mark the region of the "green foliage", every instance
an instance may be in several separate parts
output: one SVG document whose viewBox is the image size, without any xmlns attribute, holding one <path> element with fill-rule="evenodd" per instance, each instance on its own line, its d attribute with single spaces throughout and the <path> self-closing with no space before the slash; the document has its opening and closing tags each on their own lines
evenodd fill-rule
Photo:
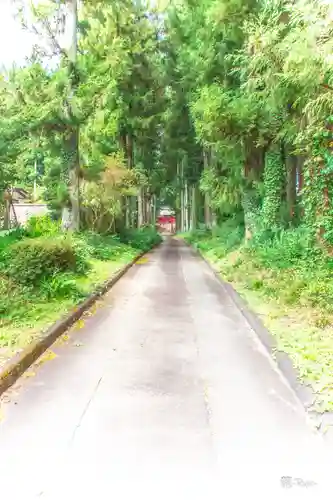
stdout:
<svg viewBox="0 0 333 500">
<path fill-rule="evenodd" d="M 78 300 L 84 297 L 84 295 L 78 288 L 77 283 L 75 279 L 75 275 L 71 273 L 60 272 L 57 270 L 54 274 L 47 276 L 45 274 L 39 284 L 39 292 L 42 297 L 45 297 L 46 300 L 59 300 L 67 298 Z"/>
<path fill-rule="evenodd" d="M 163 240 L 160 235 L 152 225 L 147 227 L 143 227 L 139 229 L 125 230 L 120 234 L 120 241 L 127 244 L 136 249 L 143 251 L 147 251 L 153 246 L 157 244 Z"/>
<path fill-rule="evenodd" d="M 25 232 L 21 229 L 15 229 L 17 230 L 7 231 L 0 235 L 0 305 L 0 311 L 2 307 L 4 311 L 11 303 L 11 292 L 9 295 L 8 291 L 12 288 L 7 288 L 8 278 L 5 274 L 8 264 L 7 264 L 10 251 L 10 247 L 24 238 Z M 12 290 L 16 289 L 14 286 Z"/>
<path fill-rule="evenodd" d="M 279 226 L 281 219 L 280 214 L 282 193 L 284 178 L 284 167 L 279 149 L 276 147 L 267 153 L 266 154 L 266 158 L 264 172 L 264 187 L 265 191 L 262 212 L 262 223 L 263 227 L 273 229 Z"/>
<path fill-rule="evenodd" d="M 200 251 L 207 252 L 213 260 L 221 259 L 231 251 L 239 246 L 242 242 L 244 238 L 244 227 L 237 216 L 226 220 L 223 224 L 213 229 L 213 232 L 206 229 L 194 231 L 185 235 L 185 239 L 190 243 L 195 245 Z"/>
<path fill-rule="evenodd" d="M 0 316 L 4 323 L 22 316 L 26 313 L 26 297 L 29 292 L 29 290 L 19 285 L 16 281 L 12 280 L 2 272 L 0 272 Z M 0 334 L 0 344 L 1 342 L 1 332 Z M 1 327 L 1 321 L 0 324 Z"/>
<path fill-rule="evenodd" d="M 42 216 L 36 216 L 30 217 L 27 224 L 25 229 L 28 236 L 32 238 L 38 237 L 43 235 L 46 236 L 55 236 L 60 233 L 60 222 L 52 220 L 49 215 L 44 215 Z"/>
<path fill-rule="evenodd" d="M 229 278 L 239 280 L 252 290 L 256 290 L 269 297 L 273 297 L 280 302 L 290 305 L 308 305 L 312 307 L 318 307 L 333 314 L 333 286 L 331 282 L 331 276 L 333 267 L 332 258 L 326 256 L 320 248 L 316 247 L 312 232 L 305 226 L 293 229 L 273 231 L 263 231 L 256 233 L 252 239 L 245 245 L 243 239 L 244 229 L 235 218 L 227 221 L 213 231 L 197 231 L 185 235 L 186 240 L 194 245 L 209 258 L 223 263 L 223 270 Z M 232 255 L 234 251 L 238 252 L 237 259 L 232 261 L 231 265 L 228 261 L 228 254 Z"/>
<path fill-rule="evenodd" d="M 12 244 L 20 240 L 26 235 L 25 230 L 19 228 L 14 230 L 8 231 L 3 231 L 2 234 L 0 232 L 0 268 L 3 261 L 1 257 L 2 253 L 3 252 Z"/>
<path fill-rule="evenodd" d="M 60 219 L 63 207 L 72 207 L 74 190 L 81 202 L 82 228 L 103 232 L 113 230 L 118 220 L 123 218 L 122 204 L 127 195 L 137 195 L 138 186 L 144 186 L 147 194 L 157 193 L 166 174 L 160 159 L 160 140 L 165 103 L 164 88 L 164 67 L 162 59 L 161 20 L 156 9 L 143 2 L 116 1 L 111 5 L 107 0 L 100 2 L 83 2 L 79 9 L 77 62 L 74 70 L 66 57 L 58 57 L 59 65 L 50 69 L 44 67 L 44 50 L 58 50 L 59 26 L 67 19 L 60 2 L 58 8 L 50 1 L 45 5 L 31 6 L 34 15 L 28 15 L 24 22 L 45 36 L 43 48 L 35 46 L 34 56 L 24 67 L 10 70 L 0 82 L 0 136 L 0 205 L 3 191 L 19 183 L 31 190 L 36 180 L 38 193 Z M 133 173 L 139 171 L 143 174 L 130 183 L 111 183 L 105 183 L 103 177 L 110 158 L 122 156 L 124 165 Z M 131 224 L 136 227 L 137 221 L 133 218 Z M 80 177 L 80 193 L 77 181 Z"/>
<path fill-rule="evenodd" d="M 250 303 L 252 309 L 257 312 L 270 330 L 277 338 L 279 350 L 287 352 L 291 357 L 302 379 L 311 384 L 317 400 L 315 405 L 322 410 L 331 410 L 333 405 L 332 376 L 333 347 L 332 340 L 333 297 L 332 268 L 332 257 L 327 256 L 320 247 L 316 247 L 313 232 L 307 226 L 286 230 L 258 232 L 245 246 L 242 237 L 230 242 L 231 227 L 237 236 L 237 221 L 227 221 L 212 233 L 207 230 L 186 235 L 187 240 L 197 246 L 206 258 L 215 264 L 224 278 L 232 282 L 236 289 L 240 291 Z"/>
<path fill-rule="evenodd" d="M 116 260 L 127 252 L 132 251 L 129 247 L 119 241 L 119 237 L 112 235 L 101 235 L 96 233 L 88 232 L 74 236 L 81 246 L 82 250 L 85 254 L 87 259 L 92 258 L 104 261 L 111 260 Z"/>
<path fill-rule="evenodd" d="M 316 252 L 313 246 L 313 238 L 307 227 L 301 227 L 296 229 L 273 231 L 263 231 L 254 235 L 253 239 L 249 242 L 248 251 L 261 263 L 259 264 L 268 269 L 286 269 L 297 266 L 304 266 L 305 260 L 314 258 Z"/>
<path fill-rule="evenodd" d="M 122 265 L 134 258 L 141 249 L 149 250 L 160 238 L 153 228 L 143 228 L 128 235 L 127 239 L 132 241 L 133 247 L 121 242 L 119 237 L 114 235 L 103 235 L 91 232 L 83 232 L 65 236 L 58 235 L 58 225 L 53 223 L 49 218 L 35 218 L 26 230 L 15 230 L 0 237 L 0 346 L 16 345 L 20 343 L 21 329 L 30 331 L 37 322 L 40 328 L 58 319 L 57 313 L 62 314 L 92 291 Z M 39 235 L 44 230 L 45 234 Z"/>
<path fill-rule="evenodd" d="M 12 279 L 20 284 L 38 286 L 44 278 L 50 277 L 57 273 L 70 271 L 75 272 L 81 272 L 87 269 L 87 263 L 82 259 L 80 253 L 74 243 L 70 238 L 35 238 L 33 239 L 25 239 L 10 246 L 6 258 L 6 274 Z"/>
</svg>

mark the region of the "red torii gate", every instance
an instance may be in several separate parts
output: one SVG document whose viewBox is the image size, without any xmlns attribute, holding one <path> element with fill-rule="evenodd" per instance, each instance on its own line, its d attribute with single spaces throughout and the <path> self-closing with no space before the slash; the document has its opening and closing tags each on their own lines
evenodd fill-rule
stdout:
<svg viewBox="0 0 333 500">
<path fill-rule="evenodd" d="M 171 233 L 175 232 L 176 219 L 175 216 L 171 215 L 160 215 L 157 219 L 157 224 L 159 228 L 162 232 L 167 232 Z"/>
</svg>

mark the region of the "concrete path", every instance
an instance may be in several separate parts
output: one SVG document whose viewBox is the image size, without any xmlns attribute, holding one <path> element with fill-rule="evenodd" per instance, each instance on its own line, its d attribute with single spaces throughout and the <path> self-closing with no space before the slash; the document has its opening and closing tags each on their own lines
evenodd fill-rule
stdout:
<svg viewBox="0 0 333 500">
<path fill-rule="evenodd" d="M 6 396 L 7 402 L 1 406 L 4 416 L 0 428 L 0 494 L 5 500 L 34 498 L 68 500 L 77 498 L 116 499 L 193 499 L 250 498 L 253 493 L 256 498 L 330 498 L 331 452 L 307 423 L 305 414 L 288 385 L 245 320 L 208 267 L 185 246 L 174 240 L 169 240 L 133 268 L 111 291 L 95 311 L 55 345 L 49 360 L 44 357 Z M 327 486 L 329 494 L 320 495 Z"/>
</svg>

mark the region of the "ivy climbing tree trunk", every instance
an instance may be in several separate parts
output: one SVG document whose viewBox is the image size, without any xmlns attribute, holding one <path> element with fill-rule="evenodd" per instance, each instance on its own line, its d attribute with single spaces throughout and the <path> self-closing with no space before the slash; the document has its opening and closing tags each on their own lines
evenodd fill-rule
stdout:
<svg viewBox="0 0 333 500">
<path fill-rule="evenodd" d="M 280 214 L 282 193 L 285 176 L 285 166 L 282 160 L 281 149 L 280 144 L 274 144 L 266 154 L 265 158 L 264 181 L 264 187 L 265 191 L 262 210 L 262 219 L 263 227 L 267 229 L 271 229 L 281 226 L 281 221 Z"/>
<path fill-rule="evenodd" d="M 244 214 L 245 232 L 245 239 L 248 240 L 252 238 L 252 234 L 256 229 L 256 221 L 259 214 L 259 199 L 256 187 L 255 182 L 261 180 L 264 164 L 264 159 L 263 148 L 255 148 L 255 137 L 251 136 L 245 144 L 244 150 L 245 152 L 245 157 L 243 178 L 242 201 L 242 206 Z"/>
<path fill-rule="evenodd" d="M 331 254 L 333 253 L 331 245 L 332 206 L 333 186 L 333 174 L 332 147 L 331 134 L 327 134 L 327 128 L 331 126 L 329 122 L 323 131 L 314 138 L 310 158 L 304 163 L 304 182 L 302 194 L 302 200 L 305 211 L 304 215 L 307 226 L 312 228 L 318 243 L 322 246 Z"/>
<path fill-rule="evenodd" d="M 288 154 L 288 150 L 286 150 L 286 167 L 287 179 L 286 196 L 289 218 L 292 222 L 295 216 L 296 196 L 296 186 L 297 164 L 297 157 L 293 155 Z"/>
</svg>

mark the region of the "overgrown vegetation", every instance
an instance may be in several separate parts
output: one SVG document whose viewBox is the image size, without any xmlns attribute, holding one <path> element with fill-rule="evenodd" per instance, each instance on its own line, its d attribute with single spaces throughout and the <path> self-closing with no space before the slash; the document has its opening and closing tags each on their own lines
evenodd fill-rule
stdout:
<svg viewBox="0 0 333 500">
<path fill-rule="evenodd" d="M 104 235 L 88 232 L 73 234 L 62 234 L 56 223 L 43 216 L 43 220 L 33 219 L 25 230 L 16 231 L 7 236 L 0 237 L 1 258 L 0 273 L 0 351 L 9 353 L 25 344 L 36 334 L 85 297 L 123 265 L 131 260 L 141 251 L 147 250 L 160 241 L 160 237 L 153 228 L 149 227 L 131 231 L 131 243 L 123 244 L 118 236 Z M 43 236 L 41 227 L 46 232 Z"/>
<path fill-rule="evenodd" d="M 333 409 L 333 377 L 332 373 L 333 353 L 333 311 L 332 258 L 322 250 L 314 246 L 311 233 L 306 227 L 270 232 L 259 233 L 248 242 L 244 242 L 244 226 L 239 224 L 239 219 L 234 218 L 228 220 L 212 231 L 202 230 L 186 234 L 185 239 L 196 247 L 205 256 L 227 281 L 231 282 L 260 316 L 269 329 L 275 334 L 278 342 L 278 348 L 290 354 L 303 380 L 311 385 L 316 396 L 316 408 L 321 411 Z"/>
</svg>

